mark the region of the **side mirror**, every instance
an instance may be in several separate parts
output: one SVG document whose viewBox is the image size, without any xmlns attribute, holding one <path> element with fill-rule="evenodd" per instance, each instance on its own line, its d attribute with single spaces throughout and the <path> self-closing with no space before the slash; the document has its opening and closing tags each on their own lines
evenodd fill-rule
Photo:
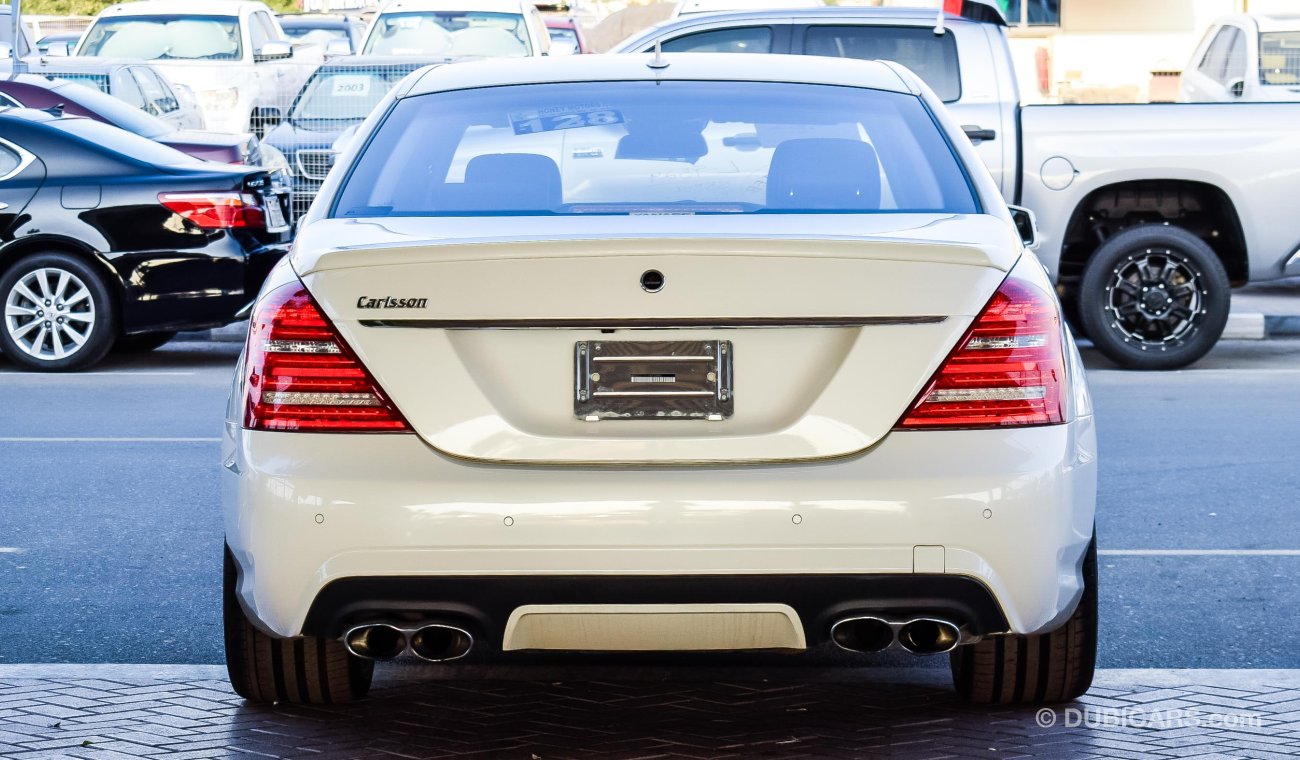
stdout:
<svg viewBox="0 0 1300 760">
<path fill-rule="evenodd" d="M 265 43 L 255 54 L 254 57 L 254 62 L 260 62 L 287 59 L 293 57 L 293 52 L 291 44 L 287 42 L 275 41 Z"/>
<path fill-rule="evenodd" d="M 45 56 L 54 57 L 68 57 L 71 53 L 69 43 L 65 41 L 56 41 L 48 44 L 44 53 Z"/>
<path fill-rule="evenodd" d="M 13 52 L 12 46 L 8 43 L 4 42 L 0 42 L 0 59 L 8 59 L 12 58 Z"/>
<path fill-rule="evenodd" d="M 326 46 L 325 55 L 330 57 L 341 56 L 347 56 L 352 54 L 351 44 L 347 39 L 335 38 L 328 41 Z"/>
<path fill-rule="evenodd" d="M 1032 250 L 1038 248 L 1039 242 L 1037 223 L 1035 213 L 1024 207 L 1009 205 L 1008 207 L 1014 224 L 1024 246 Z"/>
<path fill-rule="evenodd" d="M 1239 78 L 1230 81 L 1228 84 L 1228 89 L 1232 96 L 1236 98 L 1240 98 L 1244 96 L 1245 80 Z"/>
</svg>

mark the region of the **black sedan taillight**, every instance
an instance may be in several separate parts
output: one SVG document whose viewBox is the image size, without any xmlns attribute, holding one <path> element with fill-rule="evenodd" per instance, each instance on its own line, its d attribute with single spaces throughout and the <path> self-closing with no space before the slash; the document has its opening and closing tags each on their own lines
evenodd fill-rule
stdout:
<svg viewBox="0 0 1300 760">
<path fill-rule="evenodd" d="M 189 193 L 161 193 L 158 199 L 166 208 L 202 229 L 212 230 L 223 229 L 265 229 L 267 225 L 265 213 L 256 196 L 248 193 L 232 192 L 193 192 Z"/>
</svg>

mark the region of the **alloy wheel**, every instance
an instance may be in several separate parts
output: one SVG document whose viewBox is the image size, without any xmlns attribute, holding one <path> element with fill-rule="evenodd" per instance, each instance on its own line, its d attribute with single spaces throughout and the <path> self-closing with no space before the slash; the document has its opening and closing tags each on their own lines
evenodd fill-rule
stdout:
<svg viewBox="0 0 1300 760">
<path fill-rule="evenodd" d="M 96 310 L 91 291 L 77 274 L 55 267 L 46 267 L 32 270 L 18 279 L 6 296 L 4 311 L 5 326 L 11 339 L 21 351 L 36 359 L 51 361 L 70 357 L 81 350 L 95 329 Z"/>
<path fill-rule="evenodd" d="M 1206 313 L 1204 302 L 1206 293 L 1201 282 L 1201 274 L 1188 259 L 1172 249 L 1147 249 L 1144 253 L 1131 255 L 1116 268 L 1107 287 L 1106 310 L 1114 328 L 1125 336 L 1125 340 L 1138 343 L 1143 347 L 1167 347 L 1181 344 L 1196 331 L 1200 317 Z"/>
</svg>

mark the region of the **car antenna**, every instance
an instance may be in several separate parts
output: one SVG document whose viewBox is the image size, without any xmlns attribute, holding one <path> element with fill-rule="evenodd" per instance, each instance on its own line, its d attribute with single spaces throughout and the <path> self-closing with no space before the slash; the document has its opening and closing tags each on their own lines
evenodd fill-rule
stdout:
<svg viewBox="0 0 1300 760">
<path fill-rule="evenodd" d="M 64 116 L 65 103 L 59 103 L 42 110 L 57 118 L 60 118 Z"/>
<path fill-rule="evenodd" d="M 654 58 L 647 65 L 650 69 L 660 70 L 665 69 L 669 66 L 669 62 L 662 57 L 661 40 L 656 40 L 655 45 Z"/>
<path fill-rule="evenodd" d="M 940 36 L 944 35 L 946 31 L 945 24 L 945 14 L 942 5 L 938 8 L 936 23 L 933 32 L 936 36 Z"/>
</svg>

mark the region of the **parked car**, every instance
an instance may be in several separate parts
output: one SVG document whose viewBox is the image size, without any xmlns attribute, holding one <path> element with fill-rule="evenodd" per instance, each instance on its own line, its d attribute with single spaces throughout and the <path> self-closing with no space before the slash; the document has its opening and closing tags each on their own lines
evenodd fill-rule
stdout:
<svg viewBox="0 0 1300 760">
<path fill-rule="evenodd" d="M 285 14 L 277 17 L 285 36 L 294 42 L 318 45 L 332 54 L 351 55 L 360 50 L 365 34 L 365 23 L 343 15 L 319 14 Z"/>
<path fill-rule="evenodd" d="M 75 47 L 81 36 L 80 32 L 63 32 L 50 34 L 39 39 L 36 44 L 38 55 L 48 55 L 52 50 L 58 55 L 66 55 Z"/>
<path fill-rule="evenodd" d="M 0 104 L 36 109 L 47 109 L 71 115 L 87 117 L 106 123 L 168 146 L 197 158 L 218 162 L 259 166 L 276 155 L 267 156 L 255 137 L 247 133 L 239 135 L 195 130 L 181 130 L 122 101 L 84 84 L 32 74 L 10 75 L 0 77 Z"/>
<path fill-rule="evenodd" d="M 362 127 L 257 300 L 224 427 L 226 661 L 235 692 L 257 702 L 343 702 L 367 691 L 374 661 L 407 655 L 439 662 L 517 662 L 523 652 L 815 650 L 950 652 L 958 693 L 980 703 L 1065 701 L 1083 694 L 1092 680 L 1097 626 L 1094 515 L 1097 459 L 1091 405 L 1081 362 L 1042 264 L 1024 247 L 1035 243 L 1027 211 L 1011 212 L 956 121 L 921 80 L 898 64 L 790 57 L 669 54 L 486 61 L 428 69 L 406 80 Z"/>
<path fill-rule="evenodd" d="M 93 87 L 166 122 L 178 129 L 204 129 L 202 114 L 195 103 L 177 92 L 176 88 L 150 64 L 109 59 L 73 58 L 53 56 L 26 61 L 29 72 L 53 79 L 61 79 Z"/>
<path fill-rule="evenodd" d="M 0 7 L 0 59 L 6 59 L 11 56 L 15 45 L 13 33 L 11 6 L 5 5 Z M 17 45 L 19 56 L 25 56 L 30 55 L 35 46 L 25 27 L 20 25 L 20 38 Z"/>
<path fill-rule="evenodd" d="M 85 34 L 74 55 L 151 60 L 170 81 L 190 87 L 195 93 L 209 129 L 232 133 L 251 132 L 260 136 L 267 127 L 276 124 L 314 65 L 323 60 L 323 51 L 312 45 L 293 47 L 271 12 L 263 3 L 250 0 L 233 0 L 198 5 L 190 0 L 142 0 L 105 7 Z"/>
<path fill-rule="evenodd" d="M 0 108 L 0 295 L 5 309 L 0 349 L 13 363 L 38 372 L 76 370 L 95 364 L 115 343 L 139 350 L 161 345 L 178 331 L 228 324 L 259 288 L 268 271 L 288 249 L 287 198 L 271 191 L 266 171 L 200 161 L 161 144 L 95 120 L 26 109 Z"/>
<path fill-rule="evenodd" d="M 589 52 L 584 33 L 576 20 L 570 17 L 559 17 L 549 16 L 544 19 L 550 38 L 550 46 L 549 55 L 583 54 Z"/>
<path fill-rule="evenodd" d="M 545 55 L 549 49 L 550 37 L 537 6 L 526 0 L 394 0 L 385 4 L 372 22 L 361 53 L 368 55 L 481 57 L 524 57 Z"/>
<path fill-rule="evenodd" d="M 1284 101 L 1300 101 L 1300 15 L 1275 16 L 1259 14 L 1242 14 L 1221 18 L 1213 24 L 1192 55 L 1181 76 L 1180 100 L 1185 102 Z"/>
<path fill-rule="evenodd" d="M 263 146 L 272 146 L 287 157 L 291 180 L 293 218 L 297 219 L 306 212 L 332 167 L 336 154 L 332 144 L 347 130 L 360 124 L 391 89 L 410 73 L 430 63 L 442 63 L 449 59 L 434 61 L 401 57 L 353 56 L 322 65 L 308 80 L 294 102 L 286 119 L 267 134 Z"/>
<path fill-rule="evenodd" d="M 931 86 L 965 130 L 1007 200 L 1034 209 L 1042 229 L 1041 258 L 1050 271 L 1075 325 L 1112 361 L 1130 368 L 1159 369 L 1182 367 L 1202 357 L 1220 338 L 1229 314 L 1230 286 L 1300 274 L 1300 223 L 1288 223 L 1293 190 L 1300 185 L 1300 106 L 1291 104 L 1021 105 L 1015 97 L 1018 90 L 1001 15 L 984 4 L 966 0 L 961 13 L 942 16 L 945 33 L 935 34 L 936 14 L 933 10 L 867 7 L 726 13 L 687 17 L 660 25 L 619 43 L 616 52 L 641 53 L 660 43 L 665 51 L 768 52 L 894 60 L 910 68 Z M 1240 145 L 1270 145 L 1267 152 L 1242 152 Z"/>
</svg>

